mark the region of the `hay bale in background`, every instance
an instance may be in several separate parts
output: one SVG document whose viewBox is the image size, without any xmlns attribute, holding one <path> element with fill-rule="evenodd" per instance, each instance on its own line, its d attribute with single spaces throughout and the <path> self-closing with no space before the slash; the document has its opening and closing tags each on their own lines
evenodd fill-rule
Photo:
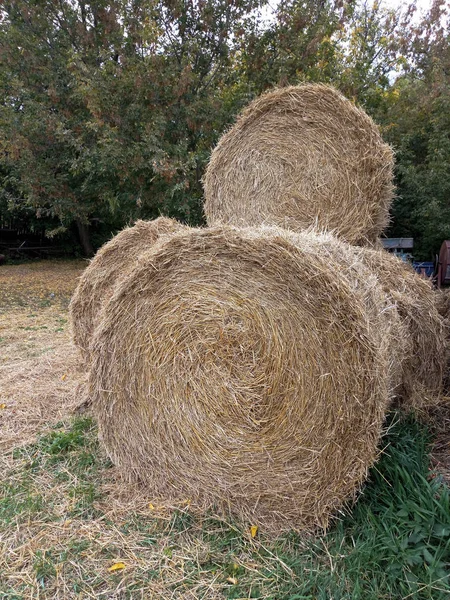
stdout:
<svg viewBox="0 0 450 600">
<path fill-rule="evenodd" d="M 185 230 L 159 241 L 138 262 L 117 288 L 103 313 L 92 347 L 93 361 L 90 376 L 90 391 L 102 441 L 113 462 L 128 476 L 143 481 L 157 500 L 175 501 L 189 498 L 195 508 L 214 506 L 275 530 L 326 526 L 331 516 L 356 492 L 377 455 L 377 446 L 389 397 L 389 371 L 384 338 L 389 336 L 390 312 L 378 284 L 365 268 L 350 260 L 346 268 L 329 256 L 321 257 L 313 233 L 298 234 L 295 245 L 285 237 L 293 234 L 273 228 L 247 229 L 217 228 Z"/>
<path fill-rule="evenodd" d="M 321 84 L 307 84 L 299 86 L 277 89 L 258 98 L 247 107 L 234 125 L 220 140 L 213 152 L 204 179 L 206 217 L 209 225 L 224 223 L 240 226 L 251 226 L 268 223 L 299 231 L 313 225 L 333 232 L 347 241 L 356 244 L 374 244 L 388 222 L 388 215 L 393 193 L 393 154 L 391 148 L 383 142 L 377 127 L 366 113 L 354 105 L 336 90 Z"/>
<path fill-rule="evenodd" d="M 443 380 L 446 363 L 446 344 L 443 318 L 439 314 L 436 295 L 430 282 L 422 278 L 409 266 L 397 258 L 384 251 L 360 249 L 360 259 L 376 275 L 383 290 L 395 305 L 407 334 L 403 338 L 402 384 L 398 392 L 404 408 L 420 413 L 432 407 L 440 402 L 443 389 Z"/>
<path fill-rule="evenodd" d="M 450 288 L 442 288 L 436 290 L 436 298 L 437 308 L 439 313 L 445 321 L 450 319 Z"/>
<path fill-rule="evenodd" d="M 436 297 L 437 309 L 443 320 L 444 328 L 444 332 L 446 343 L 446 350 L 445 367 L 443 388 L 446 395 L 450 394 L 450 288 L 443 288 L 436 291 Z"/>
<path fill-rule="evenodd" d="M 135 225 L 124 229 L 101 248 L 97 253 L 83 273 L 70 303 L 69 310 L 74 342 L 80 349 L 85 359 L 89 359 L 89 348 L 95 326 L 100 316 L 101 308 L 109 299 L 116 285 L 128 272 L 132 268 L 140 254 L 150 248 L 160 236 L 176 231 L 183 227 L 179 222 L 163 217 L 150 221 L 137 221 Z"/>
</svg>

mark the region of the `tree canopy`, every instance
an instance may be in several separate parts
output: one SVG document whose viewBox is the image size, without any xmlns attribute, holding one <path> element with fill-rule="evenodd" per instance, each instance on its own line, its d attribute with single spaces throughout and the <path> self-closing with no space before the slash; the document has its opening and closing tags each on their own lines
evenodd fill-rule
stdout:
<svg viewBox="0 0 450 600">
<path fill-rule="evenodd" d="M 446 1 L 435 0 L 427 13 L 419 17 L 413 3 L 393 11 L 378 1 L 332 0 L 282 0 L 271 10 L 265 0 L 64 0 L 16 0 L 4 2 L 0 12 L 0 216 L 2 223 L 24 222 L 29 228 L 62 239 L 77 232 L 86 255 L 114 231 L 137 218 L 150 218 L 164 214 L 192 224 L 202 223 L 202 175 L 213 146 L 244 105 L 267 88 L 307 81 L 330 81 L 367 110 L 381 126 L 384 137 L 396 148 L 398 196 L 394 204 L 390 234 L 415 236 L 417 257 L 430 258 L 445 238 L 450 238 L 450 90 L 450 50 Z"/>
</svg>

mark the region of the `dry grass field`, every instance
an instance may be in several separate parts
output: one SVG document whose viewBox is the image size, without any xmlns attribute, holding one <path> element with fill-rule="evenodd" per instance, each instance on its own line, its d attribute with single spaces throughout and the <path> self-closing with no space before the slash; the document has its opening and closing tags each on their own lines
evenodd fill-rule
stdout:
<svg viewBox="0 0 450 600">
<path fill-rule="evenodd" d="M 84 397 L 85 371 L 69 337 L 67 305 L 85 263 L 80 261 L 43 261 L 0 268 L 0 600 L 125 599 L 217 599 L 314 600 L 445 599 L 450 595 L 450 513 L 448 488 L 433 467 L 448 457 L 448 442 L 441 436 L 439 457 L 430 463 L 429 452 L 430 436 L 424 426 L 392 414 L 385 452 L 352 512 L 341 516 L 326 535 L 305 537 L 293 532 L 276 539 L 246 525 L 220 519 L 214 514 L 192 514 L 188 499 L 178 506 L 161 506 L 148 491 L 122 481 L 98 444 L 95 425 L 90 417 L 75 410 Z"/>
<path fill-rule="evenodd" d="M 84 262 L 50 261 L 40 261 L 35 263 L 3 266 L 0 271 L 0 406 L 0 422 L 1 432 L 0 447 L 2 451 L 21 445 L 35 438 L 38 432 L 68 415 L 78 400 L 79 386 L 84 376 L 76 351 L 71 342 L 68 328 L 67 307 L 79 276 L 85 266 Z"/>
</svg>

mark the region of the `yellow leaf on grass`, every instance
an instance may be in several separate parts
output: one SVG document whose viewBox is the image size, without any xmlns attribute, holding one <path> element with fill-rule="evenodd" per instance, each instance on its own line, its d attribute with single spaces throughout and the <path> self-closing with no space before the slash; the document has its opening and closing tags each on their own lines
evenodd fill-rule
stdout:
<svg viewBox="0 0 450 600">
<path fill-rule="evenodd" d="M 250 531 L 252 539 L 253 537 L 254 539 L 258 531 L 258 526 L 254 525 L 250 527 Z"/>
<path fill-rule="evenodd" d="M 151 503 L 150 504 L 149 502 L 148 507 L 150 510 L 155 510 L 155 506 Z"/>
<path fill-rule="evenodd" d="M 118 562 L 116 563 L 115 563 L 110 567 L 108 569 L 109 572 L 113 572 L 124 569 L 127 566 L 122 562 Z"/>
<path fill-rule="evenodd" d="M 0 409 L 4 409 L 6 408 L 6 404 L 5 403 L 1 403 L 0 405 Z"/>
</svg>

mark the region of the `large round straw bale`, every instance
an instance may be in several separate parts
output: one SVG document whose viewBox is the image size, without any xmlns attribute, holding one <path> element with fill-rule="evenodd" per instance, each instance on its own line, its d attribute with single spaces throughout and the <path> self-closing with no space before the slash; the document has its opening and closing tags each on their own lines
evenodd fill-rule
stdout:
<svg viewBox="0 0 450 600">
<path fill-rule="evenodd" d="M 117 283 L 125 276 L 135 263 L 139 255 L 150 248 L 160 236 L 176 231 L 183 227 L 180 223 L 168 218 L 162 217 L 152 221 L 138 220 L 135 225 L 124 229 L 103 246 L 97 253 L 83 273 L 70 303 L 69 310 L 74 342 L 80 349 L 85 358 L 89 358 L 89 348 L 95 326 L 99 319 L 102 307 L 109 299 Z"/>
<path fill-rule="evenodd" d="M 344 266 L 331 256 L 321 257 L 313 233 L 304 233 L 289 240 L 289 233 L 273 228 L 238 229 L 221 227 L 186 230 L 159 240 L 151 250 L 141 256 L 132 270 L 116 289 L 94 334 L 90 387 L 93 409 L 98 421 L 100 437 L 111 459 L 127 476 L 143 481 L 156 499 L 173 502 L 189 499 L 192 506 L 228 511 L 271 529 L 325 527 L 336 510 L 355 493 L 376 457 L 385 411 L 389 401 L 389 369 L 383 336 L 389 336 L 389 309 L 379 286 L 365 268 L 350 261 Z"/>
<path fill-rule="evenodd" d="M 213 152 L 204 179 L 206 217 L 209 225 L 224 223 L 241 226 L 267 223 L 298 231 L 312 225 L 329 230 L 351 243 L 358 244 L 374 243 L 388 222 L 388 215 L 393 193 L 393 154 L 391 148 L 382 140 L 378 128 L 367 114 L 348 100 L 334 88 L 320 84 L 306 84 L 272 91 L 258 98 L 247 107 L 234 125 L 220 140 Z"/>
<path fill-rule="evenodd" d="M 403 337 L 402 384 L 397 393 L 405 408 L 420 412 L 440 402 L 443 386 L 443 379 L 446 363 L 446 347 L 444 322 L 439 313 L 436 295 L 430 282 L 419 276 L 410 266 L 385 251 L 377 251 L 365 248 L 360 250 L 360 257 L 364 264 L 372 270 L 386 294 L 396 306 L 407 335 Z"/>
</svg>

